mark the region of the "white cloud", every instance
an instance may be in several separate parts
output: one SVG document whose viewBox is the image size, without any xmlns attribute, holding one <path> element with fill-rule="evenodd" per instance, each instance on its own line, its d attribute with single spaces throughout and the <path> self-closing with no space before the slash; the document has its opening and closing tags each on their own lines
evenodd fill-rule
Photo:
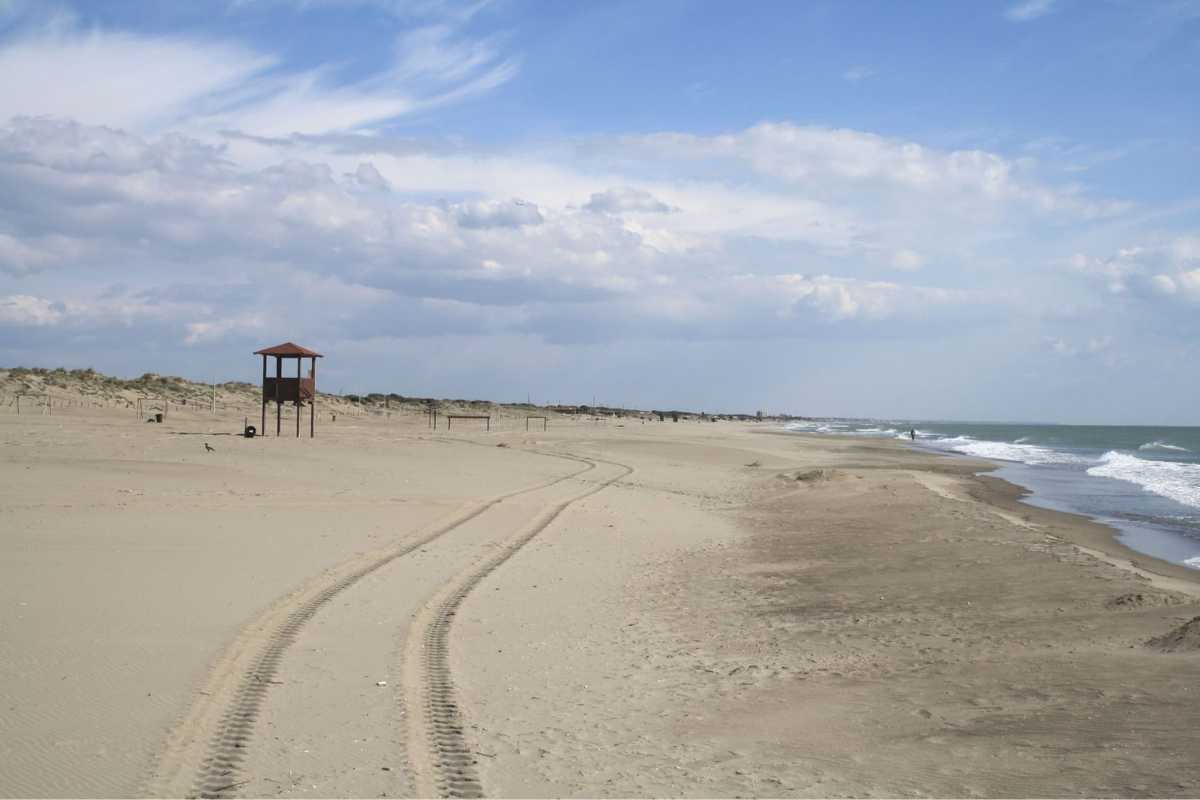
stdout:
<svg viewBox="0 0 1200 800">
<path fill-rule="evenodd" d="M 931 317 L 939 313 L 977 304 L 980 299 L 967 292 L 931 287 L 907 285 L 884 281 L 868 281 L 825 275 L 782 274 L 769 276 L 751 275 L 735 275 L 729 283 L 717 286 L 719 294 L 712 299 L 719 304 L 722 298 L 735 297 L 754 300 L 754 304 L 769 308 L 776 317 L 793 318 L 815 314 L 828 321 L 871 320 Z"/>
<path fill-rule="evenodd" d="M 657 214 L 668 213 L 677 210 L 663 202 L 647 191 L 631 187 L 623 187 L 592 194 L 588 203 L 583 206 L 586 210 L 601 213 L 621 214 L 626 213 L 652 213 Z"/>
<path fill-rule="evenodd" d="M 357 185 L 363 188 L 382 191 L 390 190 L 390 184 L 372 163 L 360 163 L 353 173 L 349 175 Z"/>
<path fill-rule="evenodd" d="M 1149 253 L 1142 247 L 1131 247 L 1122 249 L 1110 256 L 1098 258 L 1076 253 L 1066 261 L 1068 268 L 1073 271 L 1103 282 L 1107 291 L 1113 294 L 1120 294 L 1127 291 L 1130 277 L 1142 275 L 1145 271 L 1144 260 Z"/>
<path fill-rule="evenodd" d="M 862 65 L 856 65 L 846 70 L 842 75 L 843 79 L 850 82 L 858 82 L 874 76 L 876 74 L 874 69 L 868 66 Z"/>
<path fill-rule="evenodd" d="M 260 333 L 267 327 L 264 317 L 259 314 L 249 314 L 228 318 L 222 318 L 190 323 L 186 324 L 186 335 L 183 340 L 184 344 L 188 345 L 221 340 L 233 333 Z"/>
<path fill-rule="evenodd" d="M 11 295 L 0 297 L 0 324 L 5 324 L 23 326 L 38 326 L 53 325 L 59 323 L 63 317 L 63 312 L 50 301 L 43 298 L 25 295 Z"/>
<path fill-rule="evenodd" d="M 12 115 L 68 117 L 90 123 L 124 128 L 145 129 L 176 122 L 208 98 L 234 90 L 275 65 L 275 59 L 229 43 L 177 37 L 150 37 L 120 32 L 65 30 L 55 28 L 16 38 L 0 45 L 0 120 Z"/>
<path fill-rule="evenodd" d="M 601 339 L 644 328 L 663 336 L 713 322 L 743 335 L 800 325 L 928 318 L 960 304 L 962 293 L 827 274 L 799 274 L 795 258 L 788 269 L 760 272 L 738 249 L 747 230 L 783 242 L 846 248 L 853 240 L 852 228 L 821 204 L 775 192 L 731 191 L 719 184 L 647 184 L 654 189 L 631 188 L 628 182 L 567 172 L 559 204 L 487 196 L 454 203 L 413 198 L 393 157 L 348 156 L 331 163 L 289 159 L 260 168 L 239 165 L 223 150 L 174 135 L 150 140 L 116 130 L 26 118 L 0 131 L 0 218 L 32 221 L 3 235 L 0 254 L 28 275 L 65 273 L 127 284 L 110 296 L 80 289 L 55 298 L 73 311 L 59 320 L 78 327 L 150 325 L 169 330 L 184 344 L 199 345 L 266 333 L 275 317 L 368 335 L 401 323 L 428 331 L 468 329 L 536 331 L 549 338 L 572 335 L 582 307 L 590 337 Z M 898 263 L 912 268 L 923 256 L 896 247 Z M 572 204 L 582 194 L 593 199 L 592 210 Z M 637 215 L 637 222 L 596 209 Z M 37 248 L 52 237 L 57 249 Z"/>
<path fill-rule="evenodd" d="M 1098 257 L 1077 253 L 1065 262 L 1069 270 L 1101 282 L 1109 293 L 1117 295 L 1133 292 L 1139 296 L 1156 295 L 1186 301 L 1200 300 L 1200 236 L 1161 237 L 1149 243 L 1121 248 L 1111 255 Z"/>
<path fill-rule="evenodd" d="M 1106 217 L 1126 210 L 1126 204 L 1088 199 L 1077 186 L 1049 186 L 1036 180 L 1029 163 L 980 150 L 941 150 L 861 131 L 779 123 L 763 123 L 738 133 L 713 136 L 667 133 L 619 138 L 612 147 L 625 159 L 641 154 L 661 162 L 733 161 L 747 165 L 765 180 L 802 185 L 810 195 L 838 197 L 851 192 L 861 199 L 912 206 L 915 198 L 927 197 L 976 216 L 1024 207 L 1034 211 L 1084 218 Z"/>
<path fill-rule="evenodd" d="M 454 210 L 458 224 L 466 228 L 482 229 L 489 228 L 517 228 L 530 225 L 540 225 L 545 220 L 536 205 L 517 199 L 509 201 L 492 201 L 469 203 L 456 206 Z"/>
<path fill-rule="evenodd" d="M 160 36 L 55 25 L 13 36 L 0 45 L 0 121 L 12 116 L 51 116 L 136 131 L 158 131 L 181 127 L 193 133 L 233 130 L 260 136 L 310 135 L 367 128 L 411 113 L 459 101 L 502 85 L 518 72 L 518 60 L 501 53 L 498 39 L 463 37 L 453 24 L 439 23 L 410 30 L 397 38 L 391 63 L 378 72 L 347 83 L 339 71 L 328 65 L 299 71 L 284 70 L 278 57 L 234 43 L 195 38 Z"/>
<path fill-rule="evenodd" d="M 1155 289 L 1162 294 L 1193 302 L 1200 302 L 1200 269 L 1186 271 L 1179 271 L 1172 275 L 1160 274 L 1152 276 L 1151 281 Z"/>
<path fill-rule="evenodd" d="M 1011 21 L 1018 22 L 1027 22 L 1044 16 L 1052 11 L 1056 0 L 1024 0 L 1009 7 L 1005 12 L 1005 17 Z"/>
</svg>

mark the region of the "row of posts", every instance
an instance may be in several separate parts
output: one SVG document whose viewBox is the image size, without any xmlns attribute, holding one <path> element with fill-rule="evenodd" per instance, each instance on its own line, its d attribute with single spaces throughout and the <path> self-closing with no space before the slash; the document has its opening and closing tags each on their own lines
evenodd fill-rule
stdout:
<svg viewBox="0 0 1200 800">
<path fill-rule="evenodd" d="M 39 403 L 43 414 L 52 416 L 54 400 L 51 392 L 46 392 L 44 403 Z M 21 398 L 37 397 L 41 395 L 14 394 L 15 404 L 16 415 L 21 415 Z M 136 417 L 140 419 L 144 411 L 143 398 L 138 397 L 132 407 L 134 408 Z M 163 417 L 165 418 L 171 402 L 165 398 L 160 398 Z M 215 386 L 209 413 L 215 415 L 217 410 Z M 78 405 L 84 405 L 84 401 L 78 401 Z M 73 404 L 68 400 L 68 405 Z"/>
<path fill-rule="evenodd" d="M 426 412 L 428 424 L 431 429 L 437 429 L 439 412 L 435 403 L 428 403 Z M 42 413 L 53 416 L 52 394 L 48 391 L 45 396 L 45 402 Z M 142 419 L 144 411 L 143 398 L 136 398 L 135 413 L 137 419 Z M 165 421 L 170 402 L 165 398 L 161 399 L 162 416 Z M 17 416 L 21 414 L 21 397 L 30 395 L 15 394 Z M 547 422 L 545 417 L 532 416 L 526 419 L 526 431 L 529 427 L 529 420 L 542 420 L 544 430 Z M 211 408 L 211 413 L 216 414 L 216 392 L 214 384 Z"/>
</svg>

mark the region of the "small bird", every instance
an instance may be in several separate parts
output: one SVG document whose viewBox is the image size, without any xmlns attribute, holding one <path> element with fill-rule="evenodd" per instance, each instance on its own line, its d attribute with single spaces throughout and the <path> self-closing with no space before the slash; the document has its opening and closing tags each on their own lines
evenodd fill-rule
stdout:
<svg viewBox="0 0 1200 800">
<path fill-rule="evenodd" d="M 204 446 L 207 452 L 215 452 L 215 449 L 212 447 L 206 442 L 205 441 Z"/>
</svg>

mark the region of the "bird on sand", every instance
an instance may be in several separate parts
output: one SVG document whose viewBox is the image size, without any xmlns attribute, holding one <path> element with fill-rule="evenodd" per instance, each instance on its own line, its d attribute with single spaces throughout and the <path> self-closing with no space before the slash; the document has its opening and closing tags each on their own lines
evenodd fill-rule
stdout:
<svg viewBox="0 0 1200 800">
<path fill-rule="evenodd" d="M 215 449 L 212 447 L 206 442 L 205 441 L 204 446 L 207 452 L 215 452 Z"/>
</svg>

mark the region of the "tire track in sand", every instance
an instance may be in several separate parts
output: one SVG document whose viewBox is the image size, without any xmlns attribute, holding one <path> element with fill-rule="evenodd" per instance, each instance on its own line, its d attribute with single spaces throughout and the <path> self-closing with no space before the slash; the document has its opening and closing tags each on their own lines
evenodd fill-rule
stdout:
<svg viewBox="0 0 1200 800">
<path fill-rule="evenodd" d="M 622 472 L 598 482 L 580 494 L 547 507 L 521 532 L 504 543 L 494 555 L 476 564 L 453 579 L 416 617 L 406 644 L 402 674 L 404 696 L 409 704 L 407 753 L 417 796 L 471 798 L 484 796 L 471 744 L 464 731 L 463 715 L 456 699 L 449 658 L 449 635 L 454 616 L 463 601 L 478 584 L 551 524 L 571 505 L 600 491 L 632 473 L 633 467 L 605 460 L 552 454 L 616 467 Z"/>
<path fill-rule="evenodd" d="M 154 796 L 231 797 L 244 782 L 238 770 L 252 736 L 258 715 L 283 657 L 303 627 L 331 599 L 376 570 L 428 544 L 481 515 L 506 500 L 571 480 L 596 468 L 593 462 L 554 453 L 538 452 L 543 455 L 584 463 L 583 469 L 474 504 L 413 537 L 345 561 L 280 600 L 244 628 L 215 663 L 196 702 L 169 737 L 154 772 L 142 794 Z"/>
</svg>

